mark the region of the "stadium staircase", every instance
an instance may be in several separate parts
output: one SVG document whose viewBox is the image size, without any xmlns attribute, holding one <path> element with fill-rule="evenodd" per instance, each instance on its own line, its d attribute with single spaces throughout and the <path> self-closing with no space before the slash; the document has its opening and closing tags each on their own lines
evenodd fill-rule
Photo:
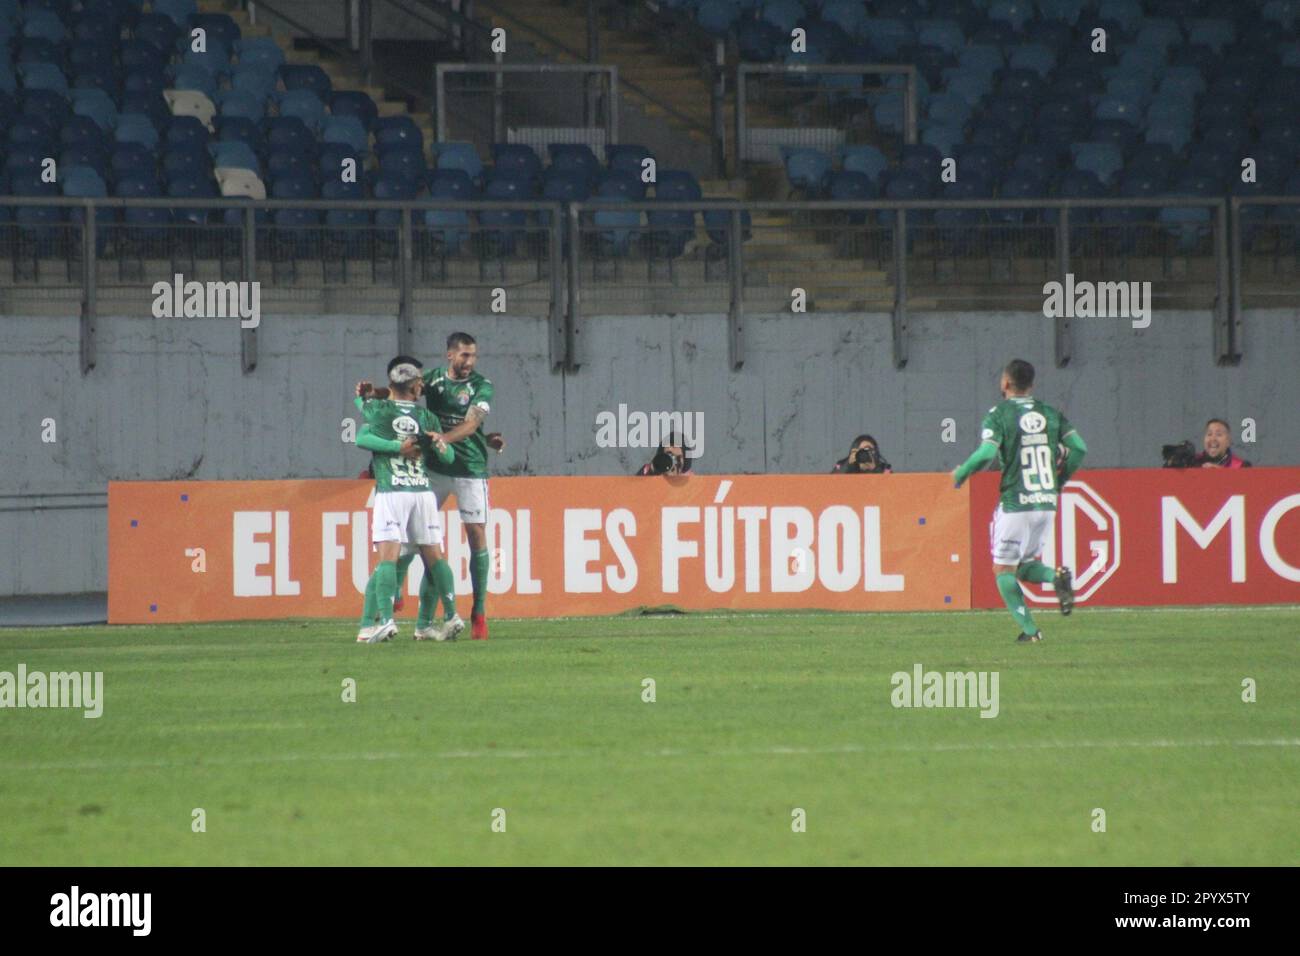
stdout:
<svg viewBox="0 0 1300 956">
<path fill-rule="evenodd" d="M 811 237 L 786 232 L 796 225 L 791 216 L 779 212 L 753 215 L 754 237 L 745 244 L 746 280 L 752 307 L 757 296 L 767 310 L 789 309 L 793 287 L 803 288 L 808 293 L 809 307 L 825 311 L 884 310 L 891 304 L 894 292 L 885 271 L 864 268 L 859 260 L 842 255 L 837 243 L 821 234 Z M 709 78 L 687 54 L 671 55 L 659 49 L 654 38 L 634 28 L 612 29 L 602 17 L 598 39 L 601 63 L 618 65 L 620 81 L 629 81 L 641 90 L 622 88 L 623 111 L 631 106 L 671 133 L 679 150 L 698 156 L 708 153 L 711 123 Z M 491 27 L 512 31 L 523 25 L 527 41 L 545 58 L 558 63 L 586 63 L 578 48 L 585 46 L 587 32 L 585 3 L 560 0 L 490 0 L 478 4 L 480 16 Z M 700 177 L 703 194 L 707 199 L 785 199 L 790 188 L 779 166 L 733 179 Z M 724 109 L 726 136 L 733 137 L 735 128 L 735 99 L 729 83 Z M 657 154 L 662 168 L 683 166 L 678 153 L 648 143 Z M 755 122 L 776 123 L 776 116 L 766 117 L 760 105 L 750 104 Z M 703 247 L 709 241 L 701 224 L 694 247 Z M 924 308 L 933 303 L 913 298 L 912 307 Z M 681 270 L 678 274 L 689 281 L 691 270 Z"/>
<path fill-rule="evenodd" d="M 284 51 L 286 62 L 297 65 L 317 65 L 328 75 L 334 88 L 365 92 L 375 103 L 380 116 L 409 115 L 423 133 L 425 143 L 436 142 L 436 133 L 432 116 L 427 112 L 410 111 L 405 98 L 389 94 L 384 88 L 367 84 L 360 70 L 319 47 L 298 47 L 291 36 L 278 34 L 265 22 L 255 21 L 239 3 L 228 0 L 199 0 L 198 7 L 202 13 L 221 13 L 230 16 L 240 28 L 243 37 L 274 37 Z"/>
</svg>

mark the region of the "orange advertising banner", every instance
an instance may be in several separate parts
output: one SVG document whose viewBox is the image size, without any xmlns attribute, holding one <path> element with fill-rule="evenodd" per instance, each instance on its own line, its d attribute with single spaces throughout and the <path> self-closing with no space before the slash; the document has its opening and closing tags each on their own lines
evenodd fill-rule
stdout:
<svg viewBox="0 0 1300 956">
<path fill-rule="evenodd" d="M 870 476 L 498 477 L 491 480 L 489 616 L 516 617 L 611 614 L 642 606 L 670 605 L 685 609 L 945 610 L 970 608 L 970 520 L 968 491 L 955 491 L 944 473 Z M 373 483 L 360 480 L 288 480 L 239 482 L 114 482 L 109 485 L 109 622 L 122 623 L 359 616 L 365 584 L 375 562 L 370 542 Z M 468 546 L 454 499 L 444 511 L 448 555 L 460 595 L 471 595 Z M 423 565 L 415 560 L 405 590 L 416 596 Z M 409 599 L 401 616 L 414 617 L 417 602 Z"/>
</svg>

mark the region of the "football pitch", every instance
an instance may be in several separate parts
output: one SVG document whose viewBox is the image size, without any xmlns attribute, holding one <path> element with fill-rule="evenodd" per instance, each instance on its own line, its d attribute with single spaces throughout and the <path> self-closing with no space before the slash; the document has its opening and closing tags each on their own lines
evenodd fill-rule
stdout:
<svg viewBox="0 0 1300 956">
<path fill-rule="evenodd" d="M 0 862 L 7 865 L 874 864 L 891 865 L 1293 865 L 1300 861 L 1300 608 L 1112 611 L 1080 609 L 1070 618 L 1039 611 L 1044 643 L 1018 646 L 1006 613 L 892 614 L 692 614 L 493 622 L 490 642 L 412 643 L 409 617 L 394 644 L 357 646 L 352 622 L 304 622 L 0 631 L 0 671 L 103 671 L 103 714 L 94 720 L 73 709 L 0 709 Z M 996 717 L 981 717 L 980 707 L 896 707 L 895 673 L 911 674 L 922 671 L 997 673 Z M 1255 682 L 1256 702 L 1243 702 L 1245 679 Z"/>
</svg>

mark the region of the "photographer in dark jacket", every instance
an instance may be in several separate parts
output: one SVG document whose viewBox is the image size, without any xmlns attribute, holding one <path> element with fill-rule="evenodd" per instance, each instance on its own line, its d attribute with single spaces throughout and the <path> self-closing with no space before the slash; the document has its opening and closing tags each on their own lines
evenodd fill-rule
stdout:
<svg viewBox="0 0 1300 956">
<path fill-rule="evenodd" d="M 692 459 L 686 456 L 687 448 L 676 433 L 668 435 L 666 442 L 660 444 L 652 460 L 640 468 L 635 475 L 639 476 L 674 475 L 691 474 Z"/>
<path fill-rule="evenodd" d="M 879 446 L 875 439 L 867 433 L 854 438 L 849 454 L 844 458 L 838 461 L 832 469 L 831 474 L 875 474 L 892 473 L 892 466 L 880 453 Z"/>
</svg>

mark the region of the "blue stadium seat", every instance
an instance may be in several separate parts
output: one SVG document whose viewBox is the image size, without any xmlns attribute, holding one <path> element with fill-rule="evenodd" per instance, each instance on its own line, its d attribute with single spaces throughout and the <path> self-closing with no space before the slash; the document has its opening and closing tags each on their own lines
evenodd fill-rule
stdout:
<svg viewBox="0 0 1300 956">
<path fill-rule="evenodd" d="M 483 164 L 475 148 L 471 143 L 463 142 L 444 142 L 437 144 L 436 168 L 440 170 L 451 169 L 461 170 L 467 173 L 471 179 L 478 180 L 483 174 Z"/>
<path fill-rule="evenodd" d="M 588 183 L 594 183 L 602 171 L 599 161 L 590 147 L 585 144 L 552 143 L 548 145 L 550 164 L 548 171 L 575 173 L 585 177 Z"/>
<path fill-rule="evenodd" d="M 369 153 L 369 136 L 361 122 L 356 116 L 327 116 L 322 128 L 320 138 L 322 143 L 339 143 L 349 145 L 359 156 L 366 157 Z"/>
<path fill-rule="evenodd" d="M 330 180 L 341 180 L 345 168 L 344 161 L 351 160 L 355 164 L 352 168 L 356 170 L 359 178 L 364 167 L 362 159 L 349 147 L 344 144 L 327 144 L 321 148 L 317 161 L 316 167 L 318 178 L 324 183 Z"/>
<path fill-rule="evenodd" d="M 214 40 L 230 50 L 234 50 L 241 38 L 240 28 L 229 15 L 217 13 L 199 13 L 192 16 L 189 25 L 190 29 L 201 28 L 205 30 L 209 46 Z"/>
<path fill-rule="evenodd" d="M 122 113 L 118 118 L 114 133 L 115 140 L 119 143 L 136 142 L 152 150 L 157 147 L 159 140 L 159 135 L 151 120 L 146 115 L 130 113 Z"/>
<path fill-rule="evenodd" d="M 334 91 L 329 104 L 331 114 L 339 116 L 355 116 L 365 129 L 376 133 L 376 146 L 382 150 L 382 145 L 376 127 L 380 120 L 377 106 L 368 94 L 361 91 Z M 407 114 L 395 117 L 388 117 L 384 119 L 406 120 L 415 126 Z"/>
<path fill-rule="evenodd" d="M 310 131 L 318 131 L 323 124 L 326 114 L 325 107 L 315 93 L 309 90 L 295 90 L 282 93 L 279 99 L 279 115 L 285 117 L 297 117 L 303 121 Z"/>
<path fill-rule="evenodd" d="M 250 65 L 240 64 L 233 72 L 230 79 L 231 89 L 249 94 L 264 102 L 274 95 L 277 79 L 277 75 L 274 69 L 268 66 L 254 63 Z"/>
<path fill-rule="evenodd" d="M 165 181 L 170 182 L 176 178 L 205 176 L 211 179 L 212 173 L 211 160 L 205 148 L 196 144 L 169 147 L 164 152 L 162 158 L 162 168 Z"/>
<path fill-rule="evenodd" d="M 531 147 L 523 144 L 498 143 L 493 145 L 494 175 L 503 175 L 518 179 L 537 180 L 540 176 L 542 169 L 541 161 Z"/>
<path fill-rule="evenodd" d="M 260 164 L 252 149 L 245 142 L 238 140 L 223 140 L 209 145 L 209 150 L 212 156 L 214 168 L 243 168 L 260 174 Z"/>
<path fill-rule="evenodd" d="M 173 89 L 201 92 L 211 100 L 216 101 L 218 97 L 218 78 L 202 67 L 192 64 L 181 64 L 176 67 L 173 73 Z"/>
<path fill-rule="evenodd" d="M 600 252 L 605 255 L 623 256 L 629 253 L 634 238 L 640 233 L 641 215 L 639 211 L 628 209 L 615 209 L 613 210 L 598 210 L 592 214 L 592 224 L 598 230 L 596 234 Z M 606 201 L 620 201 L 613 197 L 606 197 Z"/>
<path fill-rule="evenodd" d="M 303 120 L 297 117 L 278 116 L 269 118 L 262 123 L 262 130 L 267 152 L 280 150 L 295 151 L 314 156 L 317 151 L 316 140 L 312 132 Z M 347 144 L 343 144 L 355 154 L 355 148 Z"/>
<path fill-rule="evenodd" d="M 295 150 L 272 150 L 266 161 L 266 175 L 272 183 L 286 176 L 296 177 L 315 178 L 315 163 L 311 154 Z"/>
<path fill-rule="evenodd" d="M 427 167 L 422 153 L 417 148 L 392 148 L 380 155 L 380 169 L 387 173 L 404 175 L 421 182 L 427 177 Z"/>
<path fill-rule="evenodd" d="M 112 150 L 109 167 L 111 178 L 115 181 L 133 175 L 156 177 L 157 156 L 153 149 L 136 142 L 118 143 Z"/>
<path fill-rule="evenodd" d="M 254 94 L 243 90 L 233 89 L 221 91 L 218 102 L 221 117 L 241 117 L 254 122 L 260 122 L 265 116 L 265 100 Z"/>
<path fill-rule="evenodd" d="M 324 102 L 328 102 L 332 95 L 332 85 L 328 76 L 320 66 L 313 64 L 295 64 L 283 63 L 279 68 L 280 77 L 285 89 L 290 91 L 303 89 L 312 91 Z"/>
<path fill-rule="evenodd" d="M 1110 142 L 1079 142 L 1071 145 L 1075 169 L 1094 173 L 1102 182 L 1109 182 L 1123 168 L 1122 153 L 1119 147 Z"/>
<path fill-rule="evenodd" d="M 105 134 L 110 133 L 116 124 L 117 107 L 104 91 L 95 89 L 89 90 L 74 90 L 72 97 L 72 109 L 74 114 L 92 119 Z"/>
<path fill-rule="evenodd" d="M 596 199 L 624 199 L 632 201 L 638 201 L 645 199 L 646 185 L 639 177 L 634 176 L 630 173 L 616 172 L 608 172 L 601 176 L 596 185 Z"/>
<path fill-rule="evenodd" d="M 273 37 L 253 37 L 242 39 L 234 45 L 240 67 L 257 65 L 262 68 L 278 71 L 280 66 L 286 61 L 283 51 Z"/>
<path fill-rule="evenodd" d="M 395 116 L 377 118 L 368 128 L 373 128 L 377 152 L 381 155 L 389 149 L 415 149 L 423 153 L 424 144 L 422 132 L 409 115 L 403 114 Z M 345 113 L 337 115 L 358 115 Z"/>
<path fill-rule="evenodd" d="M 802 191 L 807 198 L 819 198 L 824 192 L 826 178 L 832 167 L 831 159 L 826 153 L 818 149 L 803 147 L 782 147 L 782 152 L 786 175 L 792 190 Z"/>
<path fill-rule="evenodd" d="M 653 154 L 645 146 L 637 144 L 610 144 L 605 146 L 606 156 L 606 162 L 609 170 L 628 173 L 640 179 L 645 159 L 654 159 Z"/>
</svg>

